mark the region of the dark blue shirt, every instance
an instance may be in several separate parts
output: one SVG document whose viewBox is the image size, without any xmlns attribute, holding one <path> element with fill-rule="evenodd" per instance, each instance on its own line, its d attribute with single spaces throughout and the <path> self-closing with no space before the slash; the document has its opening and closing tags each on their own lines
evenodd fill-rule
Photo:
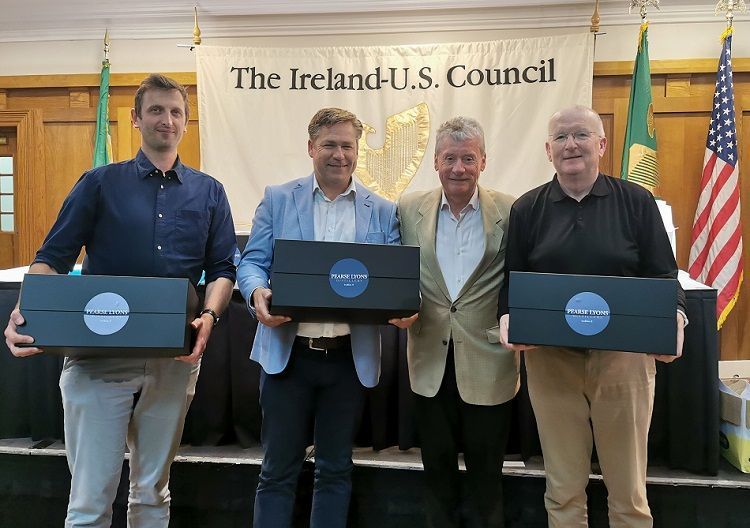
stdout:
<svg viewBox="0 0 750 528">
<path fill-rule="evenodd" d="M 178 159 L 172 169 L 164 173 L 157 169 L 140 150 L 134 159 L 97 168 L 83 174 L 63 203 L 57 219 L 36 256 L 35 261 L 48 264 L 60 274 L 71 270 L 82 248 L 87 249 L 82 274 L 188 278 L 196 286 L 204 269 L 205 281 L 209 283 L 220 277 L 235 281 L 234 257 L 236 240 L 231 213 L 223 186 L 212 177 L 184 165 Z"/>
</svg>

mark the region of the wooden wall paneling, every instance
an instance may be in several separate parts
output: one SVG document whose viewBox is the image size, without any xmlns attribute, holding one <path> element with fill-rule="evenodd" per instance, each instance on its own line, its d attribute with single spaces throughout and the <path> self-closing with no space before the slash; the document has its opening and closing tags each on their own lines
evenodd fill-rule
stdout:
<svg viewBox="0 0 750 528">
<path fill-rule="evenodd" d="M 612 176 L 620 177 L 621 171 L 621 166 L 628 112 L 629 98 L 618 98 L 613 101 L 613 132 L 608 145 L 612 158 Z"/>
<path fill-rule="evenodd" d="M 750 359 L 750 139 L 750 133 L 746 132 L 750 130 L 750 96 L 746 96 L 739 99 L 740 106 L 736 106 L 738 129 L 738 139 L 740 143 L 740 151 L 739 155 L 740 165 L 739 177 L 740 185 L 740 201 L 742 225 L 744 273 L 744 279 L 739 300 L 733 311 L 729 316 L 725 325 L 730 324 L 732 318 L 737 330 L 736 343 L 738 354 L 738 359 Z"/>
<path fill-rule="evenodd" d="M 91 97 L 88 88 L 73 88 L 69 90 L 69 103 L 70 108 L 89 108 L 91 105 Z"/>
<path fill-rule="evenodd" d="M 114 161 L 123 161 L 132 158 L 135 152 L 132 146 L 132 127 L 130 107 L 117 107 L 115 112 L 116 116 L 116 129 L 117 143 L 113 136 L 113 153 Z"/>
<path fill-rule="evenodd" d="M 59 108 L 70 108 L 70 94 L 68 89 L 62 89 L 44 88 L 42 89 L 14 90 L 8 90 L 8 109 L 12 110 L 16 109 L 20 110 L 24 110 L 32 108 L 46 109 Z"/>
<path fill-rule="evenodd" d="M 47 191 L 46 202 L 49 215 L 45 231 L 50 228 L 65 198 L 69 193 L 75 183 L 84 172 L 92 168 L 95 127 L 95 122 L 79 122 L 77 123 L 49 123 L 45 125 L 46 151 L 46 187 Z"/>
<path fill-rule="evenodd" d="M 191 110 L 191 116 L 184 136 L 178 148 L 178 153 L 182 162 L 183 163 L 197 169 L 200 169 L 200 148 L 199 125 L 197 119 L 193 118 L 192 108 Z M 222 175 L 211 175 L 220 180 Z"/>
<path fill-rule="evenodd" d="M 7 109 L 7 90 L 4 90 L 0 89 L 0 110 L 4 110 Z"/>
<path fill-rule="evenodd" d="M 16 177 L 16 228 L 15 261 L 21 263 L 30 262 L 45 234 L 47 214 L 46 202 L 45 161 L 45 142 L 41 109 L 34 109 L 20 111 L 8 110 L 0 111 L 0 127 L 15 128 L 17 144 L 15 169 Z"/>
<path fill-rule="evenodd" d="M 100 83 L 100 73 L 94 74 L 69 74 L 45 75 L 0 76 L 0 88 L 26 89 L 37 88 L 82 87 L 98 87 Z M 111 73 L 110 78 L 110 87 L 132 87 L 133 91 L 149 73 Z M 162 72 L 183 85 L 196 85 L 196 72 Z"/>
<path fill-rule="evenodd" d="M 750 129 L 750 97 L 736 98 L 735 105 L 740 145 L 739 157 L 740 201 L 742 224 L 744 271 L 744 280 L 740 289 L 740 296 L 734 308 L 730 313 L 721 331 L 721 337 L 722 359 L 750 359 L 750 144 L 746 141 L 747 134 L 742 132 Z"/>
<path fill-rule="evenodd" d="M 600 171 L 611 176 L 613 173 L 613 158 L 611 145 L 609 145 L 600 161 Z M 610 138 L 612 137 L 614 125 L 614 120 L 613 113 L 604 113 L 597 109 L 600 114 L 604 128 L 605 137 Z"/>
<path fill-rule="evenodd" d="M 666 77 L 665 94 L 666 97 L 684 96 L 691 96 L 691 74 L 671 74 Z"/>
</svg>

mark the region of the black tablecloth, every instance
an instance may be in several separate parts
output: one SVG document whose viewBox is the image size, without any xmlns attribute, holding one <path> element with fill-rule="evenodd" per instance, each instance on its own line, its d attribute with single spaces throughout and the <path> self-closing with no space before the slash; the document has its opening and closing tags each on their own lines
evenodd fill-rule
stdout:
<svg viewBox="0 0 750 528">
<path fill-rule="evenodd" d="M 716 328 L 716 295 L 714 290 L 693 290 L 687 292 L 687 309 L 690 323 L 686 330 L 684 357 L 669 365 L 659 363 L 657 371 L 656 396 L 649 443 L 650 462 L 700 474 L 715 475 L 718 469 L 719 452 L 718 338 Z M 183 441 L 195 445 L 214 445 L 236 442 L 245 447 L 259 445 L 261 415 L 259 404 L 259 366 L 248 359 L 256 324 L 249 316 L 241 298 L 236 292 L 227 312 L 214 331 L 203 360 L 195 398 L 187 418 Z M 30 437 L 35 439 L 62 438 L 62 408 L 57 384 L 62 361 L 59 357 L 42 355 L 26 358 L 12 358 L 3 341 L 0 347 L 0 438 Z M 382 375 L 379 385 L 370 391 L 357 443 L 379 449 L 395 445 L 404 450 L 417 445 L 413 417 L 413 405 L 406 364 L 406 334 L 388 326 L 383 339 Z M 514 422 L 507 453 L 520 453 L 524 458 L 540 453 L 535 421 L 524 383 L 514 403 Z M 0 320 L 4 325 L 17 299 L 19 283 L 0 283 Z"/>
</svg>

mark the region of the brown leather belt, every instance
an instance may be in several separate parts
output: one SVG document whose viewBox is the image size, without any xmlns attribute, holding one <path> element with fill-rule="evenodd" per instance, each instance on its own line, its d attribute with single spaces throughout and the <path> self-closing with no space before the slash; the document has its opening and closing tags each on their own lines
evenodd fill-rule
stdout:
<svg viewBox="0 0 750 528">
<path fill-rule="evenodd" d="M 332 337 L 333 338 L 325 337 L 313 338 L 309 337 L 297 336 L 294 341 L 295 345 L 310 349 L 323 351 L 334 350 L 351 347 L 351 339 L 349 334 L 344 336 Z"/>
</svg>

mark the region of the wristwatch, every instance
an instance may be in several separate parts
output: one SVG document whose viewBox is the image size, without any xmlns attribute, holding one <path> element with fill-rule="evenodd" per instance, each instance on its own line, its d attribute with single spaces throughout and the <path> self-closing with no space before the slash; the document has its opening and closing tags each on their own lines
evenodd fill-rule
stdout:
<svg viewBox="0 0 750 528">
<path fill-rule="evenodd" d="M 214 321 L 213 326 L 216 326 L 218 323 L 220 318 L 219 317 L 215 311 L 209 308 L 205 308 L 199 313 L 199 317 L 205 314 L 210 314 L 212 317 Z"/>
</svg>

